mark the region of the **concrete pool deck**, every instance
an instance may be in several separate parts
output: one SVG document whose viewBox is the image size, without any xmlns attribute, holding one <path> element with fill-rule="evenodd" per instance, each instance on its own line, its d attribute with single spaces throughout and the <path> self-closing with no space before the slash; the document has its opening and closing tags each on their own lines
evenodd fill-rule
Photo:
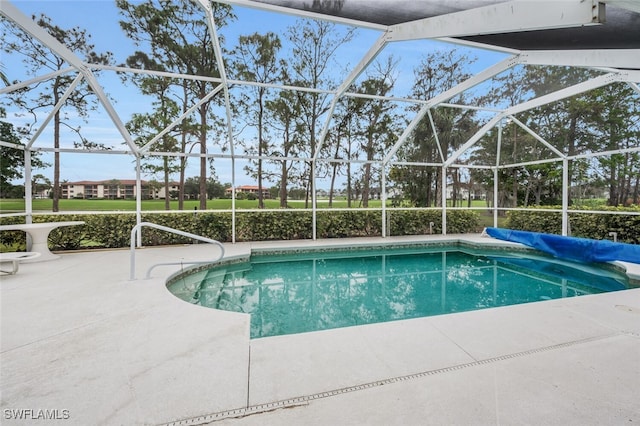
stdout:
<svg viewBox="0 0 640 426">
<path fill-rule="evenodd" d="M 208 424 L 355 424 L 629 424 L 640 420 L 640 289 L 357 327 L 249 340 L 249 316 L 193 306 L 176 298 L 165 289 L 166 277 L 181 270 L 180 265 L 155 268 L 150 279 L 129 280 L 129 250 L 64 253 L 57 261 L 22 264 L 17 275 L 1 277 L 0 404 L 3 425 L 43 424 Z M 509 244 L 481 236 L 438 236 L 224 244 L 229 257 L 248 255 L 252 248 L 369 244 L 462 239 L 493 245 Z M 200 245 L 137 249 L 138 278 L 154 263 L 209 259 L 216 254 L 214 247 Z"/>
</svg>

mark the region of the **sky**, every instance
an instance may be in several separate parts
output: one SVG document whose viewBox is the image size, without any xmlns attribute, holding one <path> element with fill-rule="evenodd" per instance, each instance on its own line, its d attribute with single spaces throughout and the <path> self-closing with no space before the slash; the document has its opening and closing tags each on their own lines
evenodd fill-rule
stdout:
<svg viewBox="0 0 640 426">
<path fill-rule="evenodd" d="M 120 29 L 118 22 L 120 16 L 113 0 L 36 1 L 26 0 L 13 0 L 13 4 L 27 15 L 44 13 L 54 24 L 66 29 L 78 26 L 88 31 L 97 52 L 111 51 L 114 55 L 115 63 L 122 63 L 136 48 Z M 82 154 L 61 154 L 61 179 L 69 181 L 90 180 L 135 179 L 134 159 L 131 155 Z M 404 97 L 409 94 L 414 78 L 413 70 L 426 54 L 437 49 L 448 49 L 450 45 L 435 41 L 415 41 L 391 44 L 377 57 L 382 60 L 391 53 L 398 62 L 395 95 Z M 240 34 L 271 31 L 282 34 L 297 21 L 295 17 L 246 8 L 234 7 L 238 21 L 221 30 L 226 39 L 226 47 L 234 47 Z M 101 72 L 98 79 L 114 102 L 114 107 L 124 122 L 128 121 L 133 113 L 142 112 L 150 108 L 150 100 L 137 93 L 134 86 L 124 87 L 114 72 Z M 125 149 L 121 137 L 104 111 L 100 110 L 90 115 L 88 122 L 78 121 L 83 135 L 89 140 L 110 145 L 117 149 Z M 352 42 L 340 48 L 336 56 L 336 70 L 351 70 L 380 35 L 378 31 L 358 29 Z M 25 78 L 19 55 L 1 54 L 4 71 L 10 80 L 21 80 Z M 505 54 L 477 49 L 464 49 L 478 58 L 473 71 L 479 71 L 503 59 Z M 216 177 L 222 182 L 232 182 L 230 160 L 215 159 Z M 244 162 L 238 161 L 236 165 L 236 185 L 255 184 L 254 180 L 243 171 Z M 52 132 L 48 128 L 34 146 L 52 146 Z M 15 115 L 16 109 L 7 108 L 7 120 L 17 125 L 28 118 Z M 198 175 L 197 159 L 190 159 L 187 177 Z M 52 179 L 53 174 L 52 167 L 33 171 Z M 44 153 L 41 158 L 46 162 L 53 163 L 53 154 Z M 62 146 L 72 146 L 71 137 L 62 140 Z M 220 148 L 211 143 L 210 152 L 220 152 Z M 160 179 L 162 177 L 146 175 L 143 179 Z M 336 73 L 336 80 L 341 80 L 342 76 Z"/>
</svg>

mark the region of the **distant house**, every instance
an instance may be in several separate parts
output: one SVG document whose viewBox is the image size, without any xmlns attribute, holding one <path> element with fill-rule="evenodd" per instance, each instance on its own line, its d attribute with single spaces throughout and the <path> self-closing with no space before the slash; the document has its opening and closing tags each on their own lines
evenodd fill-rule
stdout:
<svg viewBox="0 0 640 426">
<path fill-rule="evenodd" d="M 460 185 L 457 190 L 457 199 L 461 199 L 468 200 L 470 195 L 473 200 L 485 200 L 487 196 L 487 191 L 482 185 L 476 184 L 473 185 L 470 192 L 468 185 Z M 447 199 L 452 199 L 454 192 L 454 186 L 448 183 L 446 191 L 447 195 Z"/>
<path fill-rule="evenodd" d="M 61 183 L 62 198 L 67 199 L 77 198 L 92 199 L 104 198 L 111 199 L 129 199 L 136 198 L 137 194 L 136 180 L 126 179 L 111 179 L 113 180 L 65 182 Z M 141 181 L 142 198 L 163 199 L 167 196 L 164 186 L 151 188 L 148 181 Z M 180 187 L 179 183 L 171 182 L 169 192 L 178 191 Z"/>
<path fill-rule="evenodd" d="M 237 194 L 241 193 L 248 194 L 259 194 L 259 187 L 250 185 L 243 185 L 235 187 L 235 193 Z M 269 189 L 263 187 L 262 190 L 263 198 L 269 198 L 270 194 Z M 230 197 L 234 189 L 231 187 L 227 187 L 225 193 Z"/>
</svg>

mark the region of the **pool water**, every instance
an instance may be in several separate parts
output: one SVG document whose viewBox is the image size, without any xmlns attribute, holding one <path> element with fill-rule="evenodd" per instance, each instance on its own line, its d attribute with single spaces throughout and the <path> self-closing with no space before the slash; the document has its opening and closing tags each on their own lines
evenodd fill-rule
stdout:
<svg viewBox="0 0 640 426">
<path fill-rule="evenodd" d="M 223 265 L 182 277 L 169 284 L 169 289 L 177 296 L 192 303 L 212 308 L 251 314 L 251 338 L 306 332 L 459 312 L 626 289 L 629 285 L 626 276 L 611 270 L 520 252 L 492 251 L 446 247 L 430 248 L 424 247 L 411 249 L 359 250 L 252 256 L 248 262 Z"/>
</svg>

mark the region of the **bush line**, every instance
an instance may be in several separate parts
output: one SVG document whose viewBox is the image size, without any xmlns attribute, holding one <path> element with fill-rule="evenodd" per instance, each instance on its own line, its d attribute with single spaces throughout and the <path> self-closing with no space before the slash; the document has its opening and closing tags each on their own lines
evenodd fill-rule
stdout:
<svg viewBox="0 0 640 426">
<path fill-rule="evenodd" d="M 33 217 L 33 222 L 84 221 L 85 225 L 53 229 L 49 237 L 50 250 L 69 250 L 99 248 L 121 248 L 130 246 L 130 233 L 135 224 L 135 213 L 119 214 L 82 214 L 38 215 Z M 279 211 L 236 212 L 236 241 L 254 241 L 312 239 L 312 211 L 283 210 Z M 150 222 L 224 242 L 230 242 L 232 238 L 232 214 L 228 211 L 215 212 L 142 213 L 142 221 Z M 340 238 L 382 235 L 382 215 L 380 211 L 361 210 L 357 211 L 317 211 L 317 238 Z M 428 234 L 433 221 L 432 232 L 436 234 L 442 233 L 442 212 L 435 210 L 387 211 L 387 231 L 391 236 Z M 456 210 L 447 212 L 447 233 L 462 233 L 479 232 L 479 215 L 473 211 Z M 142 228 L 142 241 L 144 246 L 183 244 L 193 243 L 192 239 L 151 228 Z M 0 236 L 0 250 L 5 251 L 23 251 L 26 245 L 24 231 L 3 231 Z M 24 223 L 24 217 L 0 217 L 0 224 Z"/>
<path fill-rule="evenodd" d="M 612 239 L 609 232 L 616 232 L 618 242 L 624 242 L 634 244 L 640 244 L 640 215 L 606 214 L 576 213 L 569 213 L 569 223 L 572 236 L 595 239 Z M 562 212 L 536 211 L 508 211 L 505 227 L 513 229 L 554 234 L 562 234 Z M 599 211 L 640 213 L 640 207 L 600 207 Z M 572 211 L 580 209 L 572 207 Z M 559 208 L 554 206 L 545 208 Z"/>
</svg>

